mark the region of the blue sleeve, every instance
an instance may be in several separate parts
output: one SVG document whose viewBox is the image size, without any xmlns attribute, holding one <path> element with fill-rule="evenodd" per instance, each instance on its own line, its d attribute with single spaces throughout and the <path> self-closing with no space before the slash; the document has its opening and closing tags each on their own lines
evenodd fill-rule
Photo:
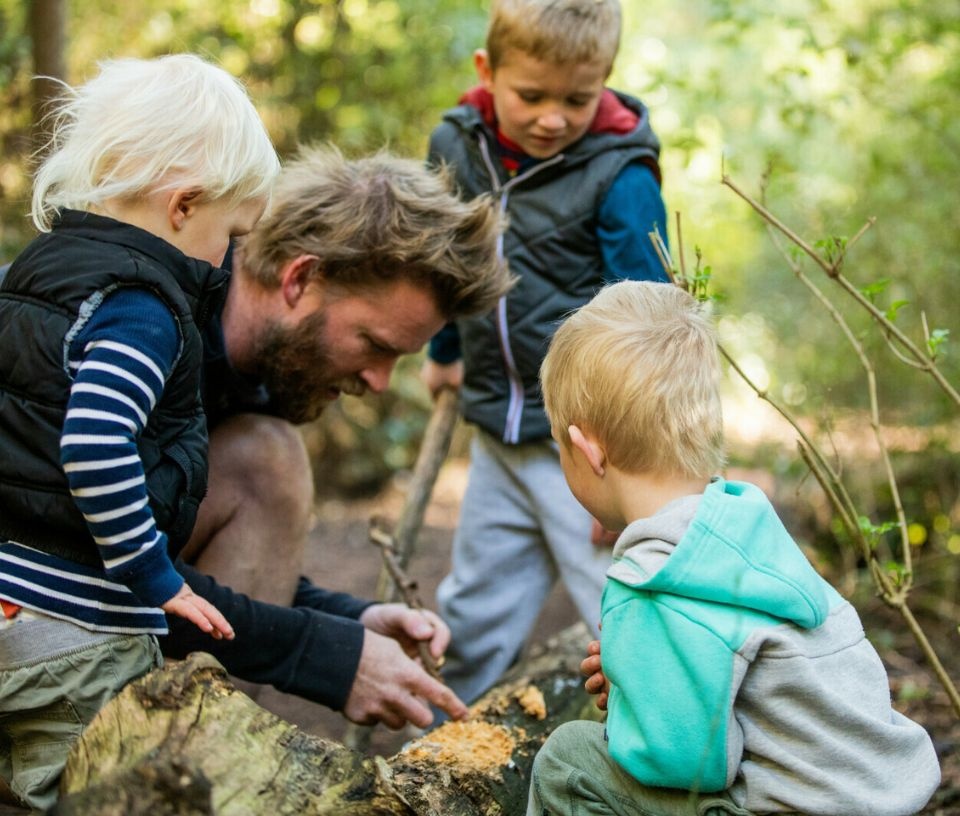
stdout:
<svg viewBox="0 0 960 816">
<path fill-rule="evenodd" d="M 455 323 L 451 323 L 445 325 L 430 341 L 428 349 L 428 357 L 435 362 L 443 365 L 455 362 L 462 357 L 459 331 Z"/>
<path fill-rule="evenodd" d="M 150 507 L 143 464 L 138 449 L 138 439 L 160 397 L 179 350 L 180 336 L 173 314 L 158 297 L 145 289 L 123 288 L 108 296 L 70 343 L 68 361 L 73 378 L 60 442 L 61 460 L 72 497 L 85 518 L 89 530 L 97 545 L 108 577 L 129 587 L 143 603 L 156 608 L 172 598 L 183 584 L 168 555 L 166 535 L 158 529 Z"/>
<path fill-rule="evenodd" d="M 612 183 L 599 209 L 597 234 L 604 266 L 604 284 L 624 279 L 659 281 L 667 282 L 668 278 L 648 234 L 657 228 L 666 242 L 667 234 L 666 213 L 659 186 L 651 170 L 642 163 L 633 163 L 626 166 Z"/>
</svg>

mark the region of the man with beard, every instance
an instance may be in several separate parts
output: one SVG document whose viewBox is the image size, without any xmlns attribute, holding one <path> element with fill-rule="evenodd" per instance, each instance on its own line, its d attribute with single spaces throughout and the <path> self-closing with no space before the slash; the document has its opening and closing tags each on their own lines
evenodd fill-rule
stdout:
<svg viewBox="0 0 960 816">
<path fill-rule="evenodd" d="M 348 162 L 333 148 L 307 150 L 281 174 L 270 209 L 234 255 L 232 275 L 222 312 L 213 316 L 206 330 L 204 403 L 210 429 L 209 486 L 191 539 L 176 565 L 194 591 L 219 608 L 237 632 L 234 642 L 208 642 L 172 620 L 170 636 L 160 641 L 165 655 L 179 658 L 198 648 L 213 653 L 237 679 L 264 683 L 342 711 L 352 721 L 398 728 L 409 722 L 423 728 L 431 722 L 430 704 L 458 718 L 466 715 L 464 703 L 413 660 L 417 641 L 425 641 L 438 657 L 449 642 L 449 630 L 434 613 L 420 614 L 400 604 L 376 604 L 314 586 L 300 574 L 313 511 L 313 481 L 306 449 L 294 425 L 315 419 L 338 395 L 384 391 L 398 356 L 418 351 L 449 319 L 490 309 L 511 283 L 495 247 L 503 225 L 488 201 L 463 203 L 451 192 L 448 181 L 416 162 L 383 155 Z"/>
</svg>

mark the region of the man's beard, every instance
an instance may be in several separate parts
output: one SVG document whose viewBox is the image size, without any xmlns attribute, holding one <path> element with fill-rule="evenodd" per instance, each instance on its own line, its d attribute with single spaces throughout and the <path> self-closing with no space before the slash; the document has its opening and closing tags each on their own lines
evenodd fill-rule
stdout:
<svg viewBox="0 0 960 816">
<path fill-rule="evenodd" d="M 292 423 L 299 424 L 315 420 L 335 397 L 332 391 L 361 395 L 367 388 L 358 376 L 332 377 L 335 367 L 333 355 L 324 335 L 325 316 L 321 309 L 302 319 L 298 325 L 288 328 L 274 322 L 268 323 L 256 341 L 253 353 L 253 372 L 269 392 L 271 406 L 281 416 Z"/>
</svg>

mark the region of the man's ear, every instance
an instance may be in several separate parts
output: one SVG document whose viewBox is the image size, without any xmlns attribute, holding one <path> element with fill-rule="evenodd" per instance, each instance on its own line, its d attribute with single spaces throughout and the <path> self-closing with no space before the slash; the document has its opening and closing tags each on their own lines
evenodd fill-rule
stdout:
<svg viewBox="0 0 960 816">
<path fill-rule="evenodd" d="M 299 303 L 309 284 L 322 284 L 317 278 L 315 271 L 320 260 L 317 256 L 303 254 L 291 259 L 284 264 L 280 272 L 280 287 L 287 305 L 293 308 Z"/>
<path fill-rule="evenodd" d="M 478 78 L 485 89 L 492 92 L 493 76 L 493 70 L 489 58 L 488 52 L 484 49 L 478 49 L 474 52 L 473 59 Z"/>
<path fill-rule="evenodd" d="M 187 218 L 196 213 L 197 201 L 201 191 L 194 189 L 177 189 L 168 195 L 166 205 L 167 216 L 172 227 L 176 232 L 182 229 Z"/>
<path fill-rule="evenodd" d="M 604 473 L 605 451 L 592 436 L 586 435 L 577 425 L 569 425 L 568 434 L 572 446 L 582 453 L 593 471 L 598 477 L 602 477 Z"/>
</svg>

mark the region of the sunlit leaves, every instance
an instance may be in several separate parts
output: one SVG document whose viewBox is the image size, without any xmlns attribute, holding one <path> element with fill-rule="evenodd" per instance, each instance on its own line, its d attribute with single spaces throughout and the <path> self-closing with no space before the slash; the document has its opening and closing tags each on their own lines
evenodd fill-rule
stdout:
<svg viewBox="0 0 960 816">
<path fill-rule="evenodd" d="M 949 330 L 945 329 L 934 329 L 930 334 L 926 341 L 926 345 L 927 351 L 931 359 L 935 359 L 944 353 L 944 346 L 947 341 L 949 334 Z"/>
</svg>

